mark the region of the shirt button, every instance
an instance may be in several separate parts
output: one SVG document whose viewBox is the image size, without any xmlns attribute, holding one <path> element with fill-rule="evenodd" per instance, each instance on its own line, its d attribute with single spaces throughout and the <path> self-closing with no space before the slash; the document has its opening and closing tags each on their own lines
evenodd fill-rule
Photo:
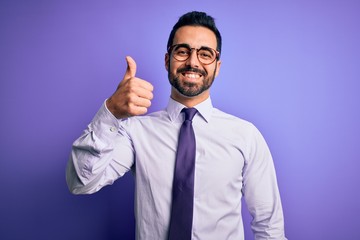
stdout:
<svg viewBox="0 0 360 240">
<path fill-rule="evenodd" d="M 116 127 L 111 127 L 110 130 L 111 132 L 115 132 L 116 131 Z"/>
</svg>

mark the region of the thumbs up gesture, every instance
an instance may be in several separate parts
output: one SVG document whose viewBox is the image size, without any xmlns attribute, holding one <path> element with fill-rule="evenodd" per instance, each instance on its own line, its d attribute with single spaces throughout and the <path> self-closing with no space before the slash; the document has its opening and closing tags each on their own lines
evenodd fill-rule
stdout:
<svg viewBox="0 0 360 240">
<path fill-rule="evenodd" d="M 126 57 L 127 65 L 127 69 L 123 78 L 113 95 L 107 100 L 106 105 L 112 114 L 117 118 L 122 118 L 144 114 L 147 112 L 147 108 L 150 107 L 153 96 L 153 87 L 150 83 L 146 81 L 136 77 L 136 62 L 129 56 Z"/>
</svg>

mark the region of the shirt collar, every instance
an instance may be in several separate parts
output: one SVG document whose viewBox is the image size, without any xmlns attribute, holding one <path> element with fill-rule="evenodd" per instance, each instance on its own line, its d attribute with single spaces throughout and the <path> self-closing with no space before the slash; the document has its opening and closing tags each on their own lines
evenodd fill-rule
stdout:
<svg viewBox="0 0 360 240">
<path fill-rule="evenodd" d="M 204 101 L 202 102 L 195 106 L 194 106 L 198 111 L 199 115 L 207 122 L 210 120 L 213 108 L 212 102 L 210 97 L 209 97 Z M 178 118 L 180 114 L 182 109 L 186 107 L 186 106 L 178 102 L 171 98 L 170 97 L 166 110 L 170 119 L 170 121 L 174 121 Z"/>
</svg>

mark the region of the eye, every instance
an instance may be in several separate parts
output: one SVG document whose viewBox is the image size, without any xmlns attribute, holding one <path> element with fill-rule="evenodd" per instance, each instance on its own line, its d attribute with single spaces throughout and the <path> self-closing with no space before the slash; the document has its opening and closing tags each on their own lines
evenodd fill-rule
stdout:
<svg viewBox="0 0 360 240">
<path fill-rule="evenodd" d="M 190 54 L 190 50 L 186 48 L 182 47 L 181 47 L 177 49 L 175 49 L 175 54 L 179 56 L 188 56 Z"/>
<path fill-rule="evenodd" d="M 203 59 L 212 59 L 214 55 L 211 50 L 201 49 L 198 53 L 199 57 Z"/>
</svg>

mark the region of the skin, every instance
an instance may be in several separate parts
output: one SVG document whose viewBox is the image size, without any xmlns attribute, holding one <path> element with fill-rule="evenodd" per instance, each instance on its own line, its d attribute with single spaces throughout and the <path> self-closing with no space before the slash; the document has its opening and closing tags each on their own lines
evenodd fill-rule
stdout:
<svg viewBox="0 0 360 240">
<path fill-rule="evenodd" d="M 165 67 L 168 72 L 169 81 L 172 86 L 171 91 L 171 98 L 179 102 L 188 107 L 192 107 L 202 102 L 208 98 L 210 94 L 210 87 L 220 70 L 221 61 L 216 61 L 208 65 L 203 65 L 198 59 L 194 50 L 187 61 L 179 62 L 167 53 L 165 55 Z M 147 81 L 136 77 L 136 70 L 137 66 L 135 61 L 129 56 L 126 57 L 127 65 L 127 69 L 122 80 L 113 94 L 106 102 L 107 107 L 115 117 L 120 118 L 145 114 L 150 106 L 153 98 L 153 86 Z M 185 26 L 178 29 L 174 37 L 173 44 L 185 43 L 196 49 L 205 46 L 216 49 L 217 43 L 215 34 L 210 30 L 206 28 L 198 26 Z M 181 69 L 189 69 L 184 71 Z"/>
<path fill-rule="evenodd" d="M 210 94 L 210 87 L 220 70 L 221 61 L 216 61 L 208 65 L 203 65 L 198 59 L 195 51 L 194 50 L 188 60 L 182 62 L 178 61 L 167 53 L 165 56 L 165 66 L 169 76 L 169 81 L 172 85 L 171 92 L 171 97 L 175 100 L 183 104 L 188 107 L 192 107 L 200 103 L 208 98 Z M 184 43 L 189 45 L 193 48 L 197 49 L 203 46 L 206 46 L 215 49 L 217 48 L 217 43 L 215 34 L 210 30 L 206 28 L 197 26 L 185 26 L 178 29 L 174 36 L 173 45 Z M 178 81 L 178 85 L 186 92 L 196 92 L 205 86 L 205 90 L 194 96 L 190 96 L 179 90 L 174 84 L 176 78 Z M 197 69 L 197 71 L 187 71 L 179 73 L 178 70 L 189 68 Z M 196 78 L 192 78 L 187 76 L 194 76 L 195 73 Z M 205 74 L 199 74 L 198 71 Z"/>
</svg>

